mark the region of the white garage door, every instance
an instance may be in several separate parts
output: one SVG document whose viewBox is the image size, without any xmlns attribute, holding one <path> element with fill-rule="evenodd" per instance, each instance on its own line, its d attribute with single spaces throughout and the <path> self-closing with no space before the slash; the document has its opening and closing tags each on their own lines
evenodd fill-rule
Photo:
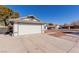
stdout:
<svg viewBox="0 0 79 59">
<path fill-rule="evenodd" d="M 42 29 L 41 31 L 41 25 L 30 25 L 22 24 L 17 25 L 19 26 L 15 25 L 14 28 L 15 35 L 19 35 L 30 34 L 41 33 Z"/>
</svg>

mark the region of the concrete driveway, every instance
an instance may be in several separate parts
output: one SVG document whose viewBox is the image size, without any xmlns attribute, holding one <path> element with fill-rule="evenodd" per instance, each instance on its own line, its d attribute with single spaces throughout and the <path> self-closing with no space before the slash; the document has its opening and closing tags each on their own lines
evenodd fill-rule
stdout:
<svg viewBox="0 0 79 59">
<path fill-rule="evenodd" d="M 0 52 L 3 53 L 64 53 L 75 52 L 79 52 L 79 42 L 76 42 L 64 39 L 65 38 L 60 39 L 62 38 L 53 37 L 55 36 L 50 36 L 46 34 L 33 34 L 20 36 L 14 37 L 9 36 L 5 35 L 1 35 L 0 33 Z"/>
</svg>

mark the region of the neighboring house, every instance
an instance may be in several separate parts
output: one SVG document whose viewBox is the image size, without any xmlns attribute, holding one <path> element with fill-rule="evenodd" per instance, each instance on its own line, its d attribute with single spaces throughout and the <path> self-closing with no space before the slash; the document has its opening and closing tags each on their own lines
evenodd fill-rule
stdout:
<svg viewBox="0 0 79 59">
<path fill-rule="evenodd" d="M 56 29 L 60 29 L 60 25 L 56 25 L 55 28 Z"/>
<path fill-rule="evenodd" d="M 43 33 L 44 29 L 44 23 L 40 22 L 35 16 L 26 16 L 28 17 L 24 17 L 15 19 L 11 19 L 11 21 L 14 21 L 13 30 L 14 37 L 15 36 L 19 35 L 32 34 L 39 33 Z"/>
<path fill-rule="evenodd" d="M 61 27 L 59 25 L 53 24 L 51 24 L 51 23 L 47 25 L 47 29 L 49 30 L 58 29 Z"/>
<path fill-rule="evenodd" d="M 65 25 L 64 27 L 64 25 L 60 27 L 63 29 L 70 29 L 68 30 L 73 29 L 79 29 L 79 25 Z"/>
</svg>

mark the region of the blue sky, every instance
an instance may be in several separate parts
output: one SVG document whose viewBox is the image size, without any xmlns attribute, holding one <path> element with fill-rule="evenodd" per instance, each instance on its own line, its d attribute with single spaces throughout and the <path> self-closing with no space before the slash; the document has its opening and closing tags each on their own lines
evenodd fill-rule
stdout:
<svg viewBox="0 0 79 59">
<path fill-rule="evenodd" d="M 20 16 L 23 17 L 21 16 L 33 15 L 39 18 L 39 20 L 43 21 L 44 22 L 50 23 L 59 24 L 69 23 L 74 21 L 79 20 L 79 6 L 77 5 L 8 5 L 6 6 L 17 12 L 19 12 Z"/>
</svg>

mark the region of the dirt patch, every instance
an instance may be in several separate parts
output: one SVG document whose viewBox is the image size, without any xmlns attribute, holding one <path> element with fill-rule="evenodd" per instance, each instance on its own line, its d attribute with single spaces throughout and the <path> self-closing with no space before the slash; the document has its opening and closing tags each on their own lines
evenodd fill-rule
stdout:
<svg viewBox="0 0 79 59">
<path fill-rule="evenodd" d="M 64 36 L 66 33 L 61 32 L 63 31 L 55 30 L 48 30 L 46 33 L 49 35 L 53 36 L 58 37 Z"/>
</svg>

